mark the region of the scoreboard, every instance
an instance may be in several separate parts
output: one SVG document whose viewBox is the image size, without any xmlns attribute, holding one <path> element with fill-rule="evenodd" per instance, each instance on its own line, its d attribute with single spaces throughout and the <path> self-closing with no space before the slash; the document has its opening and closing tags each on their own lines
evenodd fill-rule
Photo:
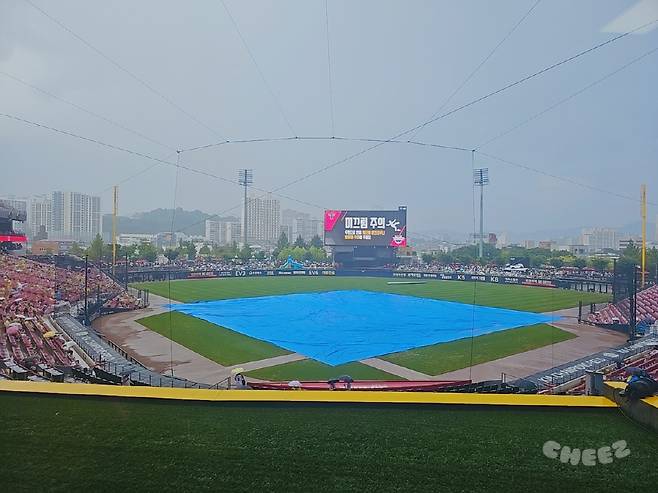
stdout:
<svg viewBox="0 0 658 493">
<path fill-rule="evenodd" d="M 407 208 L 402 206 L 395 210 L 386 211 L 360 210 L 356 211 L 350 210 L 326 210 L 324 214 L 324 245 L 329 246 L 375 246 L 402 247 L 407 245 Z"/>
</svg>

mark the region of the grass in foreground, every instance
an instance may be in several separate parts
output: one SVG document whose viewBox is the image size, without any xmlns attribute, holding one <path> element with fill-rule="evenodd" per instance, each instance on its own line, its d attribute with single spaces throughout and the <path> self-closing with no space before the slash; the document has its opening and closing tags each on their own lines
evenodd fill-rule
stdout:
<svg viewBox="0 0 658 493">
<path fill-rule="evenodd" d="M 511 489 L 515 491 L 649 491 L 658 478 L 655 466 L 656 435 L 648 433 L 614 410 L 587 410 L 428 406 L 383 407 L 342 405 L 237 405 L 49 396 L 43 397 L 2 393 L 0 397 L 0 462 L 2 466 L 2 485 L 4 491 L 201 491 L 490 491 Z M 542 455 L 542 444 L 549 440 L 580 449 L 608 446 L 619 439 L 626 440 L 632 455 L 609 464 L 590 467 L 563 464 Z"/>
<path fill-rule="evenodd" d="M 165 313 L 144 318 L 137 320 L 140 324 L 166 337 L 171 339 L 201 355 L 222 365 L 227 366 L 289 354 L 290 352 L 269 343 L 255 339 L 200 319 L 173 311 L 170 313 Z"/>
<path fill-rule="evenodd" d="M 577 306 L 580 300 L 585 304 L 605 302 L 609 299 L 609 295 L 548 288 L 454 281 L 440 281 L 428 280 L 426 284 L 410 285 L 388 285 L 389 278 L 336 277 L 308 277 L 302 278 L 274 277 L 272 278 L 232 278 L 171 281 L 171 295 L 173 299 L 184 302 L 288 294 L 302 292 L 321 292 L 337 290 L 358 289 L 407 295 L 467 303 L 474 303 L 487 306 L 537 312 L 545 312 Z M 148 289 L 154 294 L 166 297 L 170 294 L 168 282 L 135 283 L 136 288 Z"/>
<path fill-rule="evenodd" d="M 364 380 L 404 380 L 403 378 L 388 373 L 361 363 L 356 362 L 333 366 L 322 363 L 315 360 L 307 359 L 247 372 L 246 375 L 255 378 L 266 380 L 286 381 L 297 380 L 326 380 L 345 374 L 349 375 L 355 379 Z"/>
<path fill-rule="evenodd" d="M 479 364 L 574 338 L 574 334 L 546 324 L 536 325 L 507 330 L 475 337 L 473 341 L 473 348 L 472 365 Z M 471 366 L 471 339 L 467 338 L 451 342 L 421 347 L 398 353 L 382 356 L 381 359 L 430 375 L 436 375 Z"/>
</svg>

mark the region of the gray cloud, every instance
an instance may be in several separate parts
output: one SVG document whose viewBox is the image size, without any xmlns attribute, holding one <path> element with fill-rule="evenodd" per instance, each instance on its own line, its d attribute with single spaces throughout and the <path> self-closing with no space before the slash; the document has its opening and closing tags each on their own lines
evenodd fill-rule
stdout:
<svg viewBox="0 0 658 493">
<path fill-rule="evenodd" d="M 23 1 L 0 3 L 0 69 L 177 149 L 219 141 L 216 133 L 233 139 L 290 136 L 290 130 L 220 3 L 211 0 L 188 3 L 154 0 L 137 2 L 33 1 L 204 124 L 200 125 L 130 78 Z M 333 1 L 329 3 L 335 132 L 341 136 L 386 138 L 427 119 L 491 50 L 532 4 L 524 1 L 497 3 L 371 1 L 363 2 Z M 641 185 L 658 183 L 655 86 L 658 65 L 653 55 L 486 147 L 487 153 L 635 198 Z M 472 230 L 471 163 L 469 153 L 406 145 L 388 144 L 284 190 L 286 195 L 323 206 L 361 208 L 408 204 L 411 229 Z M 331 133 L 324 11 L 324 1 L 240 2 L 226 1 L 255 59 L 296 133 L 326 137 Z M 0 159 L 4 166 L 0 192 L 27 195 L 59 188 L 99 192 L 153 164 L 147 160 L 0 118 Z M 637 220 L 638 203 L 566 183 L 477 155 L 476 165 L 490 167 L 491 183 L 487 190 L 487 227 L 493 231 L 623 224 Z M 415 139 L 470 148 L 517 124 L 653 47 L 658 39 L 654 30 L 642 36 L 629 37 L 537 79 L 426 127 Z M 620 14 L 617 2 L 564 2 L 542 2 L 448 106 L 453 108 L 610 37 L 598 29 Z M 369 146 L 366 142 L 291 141 L 229 145 L 182 154 L 183 163 L 232 179 L 240 166 L 254 168 L 257 186 L 270 190 Z M 162 158 L 172 154 L 168 150 L 1 76 L 2 111 Z M 157 166 L 120 185 L 122 213 L 172 206 L 175 170 L 166 166 Z M 181 171 L 176 205 L 216 212 L 240 203 L 240 190 L 232 184 Z M 312 208 L 284 200 L 283 206 L 318 212 Z M 103 192 L 104 208 L 110 208 L 110 192 Z"/>
</svg>

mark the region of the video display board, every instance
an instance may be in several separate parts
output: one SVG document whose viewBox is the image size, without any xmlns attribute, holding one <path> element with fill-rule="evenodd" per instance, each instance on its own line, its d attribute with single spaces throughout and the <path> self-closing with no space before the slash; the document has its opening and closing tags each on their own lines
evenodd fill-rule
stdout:
<svg viewBox="0 0 658 493">
<path fill-rule="evenodd" d="M 379 246 L 402 247 L 407 246 L 407 207 L 399 207 L 399 209 L 391 211 L 356 210 L 326 210 L 324 214 L 324 243 L 328 246 Z"/>
</svg>

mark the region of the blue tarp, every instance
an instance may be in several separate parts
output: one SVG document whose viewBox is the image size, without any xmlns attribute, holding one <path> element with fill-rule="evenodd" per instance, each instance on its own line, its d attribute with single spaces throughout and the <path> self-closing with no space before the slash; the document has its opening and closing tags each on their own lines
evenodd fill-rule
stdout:
<svg viewBox="0 0 658 493">
<path fill-rule="evenodd" d="M 172 309 L 233 330 L 248 336 L 265 341 L 331 365 L 336 365 L 427 345 L 495 332 L 506 329 L 552 321 L 550 316 L 534 313 L 392 294 L 355 290 L 222 300 L 171 305 Z"/>
</svg>

